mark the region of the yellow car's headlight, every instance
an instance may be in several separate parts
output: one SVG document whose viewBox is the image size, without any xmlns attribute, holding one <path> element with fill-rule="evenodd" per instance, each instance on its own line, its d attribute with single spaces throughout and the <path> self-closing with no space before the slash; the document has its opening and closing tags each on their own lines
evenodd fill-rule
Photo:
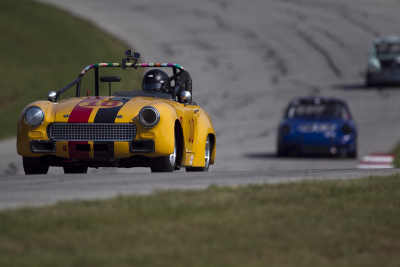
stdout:
<svg viewBox="0 0 400 267">
<path fill-rule="evenodd" d="M 41 108 L 36 106 L 32 106 L 27 109 L 25 113 L 25 121 L 28 125 L 32 127 L 36 127 L 42 124 L 44 120 L 44 112 Z"/>
<path fill-rule="evenodd" d="M 147 107 L 142 108 L 139 113 L 139 121 L 142 126 L 146 128 L 150 128 L 153 127 L 158 124 L 158 123 L 160 119 L 160 114 L 156 108 L 149 106 L 145 106 Z"/>
</svg>

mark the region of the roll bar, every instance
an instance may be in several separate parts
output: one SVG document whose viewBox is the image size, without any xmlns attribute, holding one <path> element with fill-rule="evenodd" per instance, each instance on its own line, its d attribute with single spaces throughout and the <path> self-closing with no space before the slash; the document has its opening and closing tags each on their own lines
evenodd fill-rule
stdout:
<svg viewBox="0 0 400 267">
<path fill-rule="evenodd" d="M 58 102 L 61 94 L 76 84 L 76 97 L 80 97 L 81 85 L 81 81 L 86 72 L 91 69 L 95 69 L 95 96 L 99 96 L 99 68 L 106 67 L 113 67 L 134 68 L 142 68 L 155 67 L 160 68 L 167 67 L 172 68 L 174 74 L 171 78 L 171 80 L 175 80 L 175 84 L 181 83 L 180 87 L 184 84 L 187 91 L 189 91 L 192 95 L 192 81 L 190 76 L 188 72 L 181 66 L 177 64 L 171 63 L 138 63 L 125 62 L 121 63 L 97 63 L 89 65 L 82 70 L 77 78 L 73 81 L 57 92 L 57 95 L 55 101 Z M 179 82 L 185 80 L 183 83 Z M 179 76 L 183 75 L 183 77 Z"/>
</svg>

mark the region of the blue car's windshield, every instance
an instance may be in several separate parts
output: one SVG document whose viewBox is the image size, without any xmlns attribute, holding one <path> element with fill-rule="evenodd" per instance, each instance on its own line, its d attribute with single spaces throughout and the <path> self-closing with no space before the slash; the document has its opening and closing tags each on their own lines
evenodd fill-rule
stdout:
<svg viewBox="0 0 400 267">
<path fill-rule="evenodd" d="M 349 119 L 349 115 L 346 108 L 343 104 L 339 103 L 322 103 L 318 104 L 312 103 L 296 103 L 291 106 L 288 110 L 287 115 L 288 118 L 299 118 L 303 117 L 310 118 L 334 118 Z"/>
</svg>

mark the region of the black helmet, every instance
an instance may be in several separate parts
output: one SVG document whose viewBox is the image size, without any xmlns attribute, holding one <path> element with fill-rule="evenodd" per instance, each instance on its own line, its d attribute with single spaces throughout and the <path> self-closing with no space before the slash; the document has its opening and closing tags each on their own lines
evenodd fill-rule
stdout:
<svg viewBox="0 0 400 267">
<path fill-rule="evenodd" d="M 142 81 L 142 90 L 166 91 L 171 87 L 170 80 L 169 82 L 169 77 L 164 71 L 157 69 L 152 69 L 145 74 Z"/>
</svg>

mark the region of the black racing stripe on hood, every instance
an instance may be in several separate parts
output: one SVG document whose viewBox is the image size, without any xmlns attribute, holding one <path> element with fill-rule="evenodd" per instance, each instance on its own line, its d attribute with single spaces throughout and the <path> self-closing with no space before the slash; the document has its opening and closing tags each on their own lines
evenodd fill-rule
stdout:
<svg viewBox="0 0 400 267">
<path fill-rule="evenodd" d="M 111 100 L 116 101 L 122 102 L 124 104 L 122 105 L 117 107 L 109 108 L 105 108 L 99 109 L 94 119 L 94 123 L 114 123 L 117 115 L 120 110 L 130 99 L 115 97 L 117 98 L 111 98 Z"/>
</svg>

